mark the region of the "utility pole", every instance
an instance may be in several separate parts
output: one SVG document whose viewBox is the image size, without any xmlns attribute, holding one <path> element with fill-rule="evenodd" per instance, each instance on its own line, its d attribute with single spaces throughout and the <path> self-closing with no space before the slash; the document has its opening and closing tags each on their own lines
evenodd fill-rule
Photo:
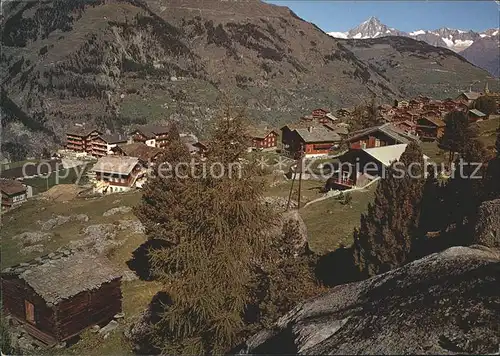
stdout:
<svg viewBox="0 0 500 356">
<path fill-rule="evenodd" d="M 299 180 L 298 201 L 298 207 L 296 208 L 300 208 L 301 194 L 302 169 L 304 152 L 303 151 L 303 144 L 300 145 L 299 157 L 297 161 L 296 167 L 293 173 L 292 183 L 289 194 L 286 211 L 289 211 L 294 184 L 295 180 L 296 180 L 297 170 L 301 170 L 299 172 Z"/>
<path fill-rule="evenodd" d="M 287 204 L 286 211 L 289 211 L 290 204 L 293 190 L 294 184 L 296 177 L 296 171 L 294 171 L 293 174 L 292 182 L 290 190 Z"/>
<path fill-rule="evenodd" d="M 297 210 L 299 210 L 301 206 L 301 191 L 303 167 L 303 162 L 304 156 L 303 145 L 301 144 L 300 156 L 299 163 L 299 180 L 298 199 L 298 203 Z"/>
</svg>

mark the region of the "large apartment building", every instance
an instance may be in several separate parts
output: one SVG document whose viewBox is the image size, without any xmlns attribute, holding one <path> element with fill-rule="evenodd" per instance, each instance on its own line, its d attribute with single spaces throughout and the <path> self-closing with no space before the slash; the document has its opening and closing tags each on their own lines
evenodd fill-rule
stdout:
<svg viewBox="0 0 500 356">
<path fill-rule="evenodd" d="M 80 152 L 85 152 L 90 155 L 101 156 L 103 145 L 99 140 L 95 140 L 103 133 L 93 128 L 89 128 L 82 124 L 77 124 L 68 130 L 66 134 L 66 148 L 73 151 Z M 104 155 L 106 152 L 106 146 L 104 143 Z"/>
</svg>

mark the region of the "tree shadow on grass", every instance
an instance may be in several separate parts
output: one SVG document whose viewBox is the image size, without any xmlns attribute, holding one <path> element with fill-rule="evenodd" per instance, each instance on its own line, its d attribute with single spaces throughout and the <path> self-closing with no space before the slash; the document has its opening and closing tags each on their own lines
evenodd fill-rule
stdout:
<svg viewBox="0 0 500 356">
<path fill-rule="evenodd" d="M 152 267 L 149 258 L 149 252 L 152 250 L 161 249 L 169 246 L 168 242 L 161 240 L 148 240 L 137 248 L 132 254 L 132 258 L 126 262 L 128 267 L 135 272 L 139 279 L 146 281 L 150 281 L 154 279 L 151 273 Z"/>
</svg>

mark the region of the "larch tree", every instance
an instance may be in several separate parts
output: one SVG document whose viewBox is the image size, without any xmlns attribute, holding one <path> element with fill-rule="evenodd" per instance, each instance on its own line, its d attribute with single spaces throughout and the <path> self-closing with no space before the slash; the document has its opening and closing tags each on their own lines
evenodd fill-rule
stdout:
<svg viewBox="0 0 500 356">
<path fill-rule="evenodd" d="M 419 227 L 420 235 L 423 236 L 430 232 L 440 231 L 443 227 L 444 216 L 443 197 L 443 189 L 436 176 L 436 169 L 432 166 L 428 166 L 428 174 L 423 189 L 423 195 L 421 205 L 421 211 Z"/>
<path fill-rule="evenodd" d="M 383 125 L 384 121 L 380 115 L 375 98 L 372 98 L 369 102 L 364 105 L 360 105 L 355 108 L 350 121 L 350 129 L 352 132 L 368 128 L 379 125 Z"/>
<path fill-rule="evenodd" d="M 446 184 L 444 198 L 445 205 L 444 210 L 448 215 L 448 230 L 454 230 L 457 234 L 457 244 L 466 244 L 471 237 L 477 209 L 483 199 L 484 193 L 484 168 L 483 164 L 486 158 L 486 150 L 479 140 L 474 139 L 467 142 L 462 150 L 462 157 L 456 159 L 453 175 Z"/>
<path fill-rule="evenodd" d="M 489 116 L 490 115 L 495 113 L 497 109 L 497 105 L 495 100 L 493 96 L 484 95 L 475 100 L 474 105 L 473 103 L 474 108 L 480 111 Z"/>
<path fill-rule="evenodd" d="M 469 141 L 477 137 L 477 133 L 476 128 L 470 125 L 467 115 L 461 111 L 452 111 L 446 115 L 444 120 L 446 125 L 443 136 L 439 140 L 438 147 L 449 152 L 449 164 L 451 165 L 455 160 L 456 153 L 462 154 L 464 148 Z"/>
<path fill-rule="evenodd" d="M 497 130 L 497 136 L 495 144 L 495 155 L 488 163 L 487 172 L 486 170 L 484 185 L 484 200 L 491 200 L 500 198 L 500 126 Z"/>
<path fill-rule="evenodd" d="M 369 204 L 368 211 L 361 216 L 360 228 L 354 231 L 354 260 L 360 272 L 365 276 L 371 276 L 382 273 L 405 264 L 408 260 L 417 236 L 424 179 L 423 168 L 424 170 L 423 154 L 417 143 L 410 143 L 398 162 L 393 163 L 387 171 L 385 176 L 379 181 L 373 203 Z"/>
<path fill-rule="evenodd" d="M 154 324 L 152 333 L 155 346 L 168 354 L 222 354 L 240 341 L 246 326 L 245 313 L 248 306 L 254 301 L 255 263 L 261 258 L 265 245 L 266 231 L 273 225 L 276 217 L 272 210 L 261 202 L 262 185 L 252 178 L 253 165 L 240 165 L 239 160 L 246 147 L 243 126 L 243 116 L 226 107 L 220 115 L 204 161 L 198 160 L 181 170 L 182 177 L 177 175 L 167 178 L 154 177 L 146 186 L 143 199 L 135 213 L 145 226 L 148 238 L 166 240 L 166 247 L 149 251 L 153 275 L 163 286 L 163 291 L 170 296 L 171 303 L 165 306 L 158 322 Z M 178 162 L 187 158 L 183 148 L 173 139 L 162 158 Z"/>
</svg>

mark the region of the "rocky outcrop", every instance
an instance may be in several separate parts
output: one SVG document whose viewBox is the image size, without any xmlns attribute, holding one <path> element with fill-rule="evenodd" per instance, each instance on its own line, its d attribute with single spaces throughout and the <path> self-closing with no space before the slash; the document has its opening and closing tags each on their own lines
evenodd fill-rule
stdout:
<svg viewBox="0 0 500 356">
<path fill-rule="evenodd" d="M 302 303 L 277 321 L 274 328 L 262 331 L 247 340 L 239 353 L 244 354 L 288 353 L 309 354 L 445 354 L 468 353 L 488 354 L 497 352 L 499 341 L 498 326 L 500 322 L 500 292 L 499 287 L 500 251 L 480 246 L 468 247 L 453 247 L 441 253 L 431 255 L 381 275 L 359 282 L 337 286 L 325 295 Z"/>
<path fill-rule="evenodd" d="M 480 206 L 475 231 L 475 243 L 491 247 L 500 248 L 500 199 L 494 200 L 485 202 Z"/>
</svg>

